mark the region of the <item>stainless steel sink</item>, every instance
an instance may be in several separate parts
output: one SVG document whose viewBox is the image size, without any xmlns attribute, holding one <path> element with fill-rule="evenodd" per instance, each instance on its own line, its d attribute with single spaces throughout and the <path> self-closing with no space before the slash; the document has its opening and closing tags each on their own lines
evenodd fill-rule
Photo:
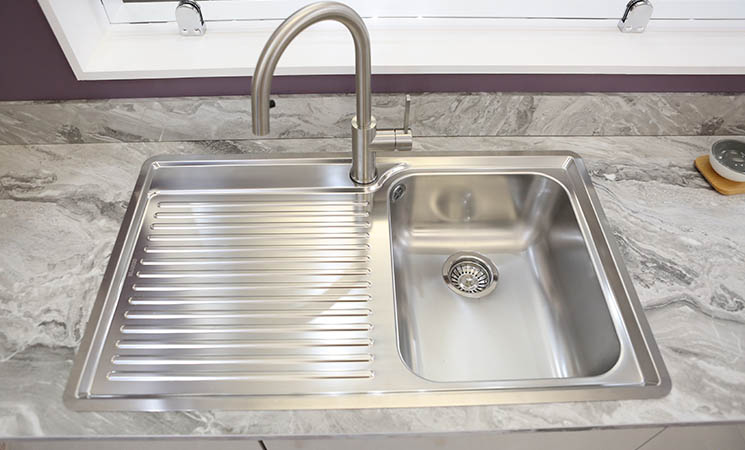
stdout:
<svg viewBox="0 0 745 450">
<path fill-rule="evenodd" d="M 397 181 L 394 191 L 399 190 L 390 207 L 399 345 L 403 360 L 415 373 L 426 379 L 438 382 L 596 377 L 608 372 L 619 360 L 621 348 L 598 274 L 568 192 L 555 180 L 543 174 L 414 174 Z M 467 285 L 469 273 L 442 277 L 443 266 L 451 255 L 457 255 L 443 272 L 451 274 L 453 264 L 469 260 L 469 252 L 477 255 L 470 272 L 483 275 L 483 287 L 493 286 L 493 292 L 474 298 L 469 293 L 478 293 L 480 287 Z M 449 289 L 448 277 L 452 280 L 459 288 Z"/>
<path fill-rule="evenodd" d="M 348 178 L 349 156 L 308 157 L 300 156 L 269 159 L 155 158 L 143 166 L 64 396 L 69 407 L 80 410 L 267 409 L 398 407 L 647 398 L 666 394 L 671 384 L 580 158 L 567 153 L 459 153 L 448 154 L 378 153 L 378 179 L 371 185 L 356 185 Z"/>
</svg>

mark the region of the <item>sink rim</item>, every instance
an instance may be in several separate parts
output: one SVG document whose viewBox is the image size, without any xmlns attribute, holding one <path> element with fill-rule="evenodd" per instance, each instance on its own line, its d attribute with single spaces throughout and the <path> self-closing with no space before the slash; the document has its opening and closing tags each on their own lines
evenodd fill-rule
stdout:
<svg viewBox="0 0 745 450">
<path fill-rule="evenodd" d="M 333 168 L 348 171 L 349 154 L 329 153 L 322 154 L 171 156 L 158 156 L 148 159 L 143 165 L 119 233 L 97 298 L 77 354 L 64 396 L 65 404 L 74 410 L 124 410 L 155 411 L 193 409 L 317 409 L 472 405 L 650 398 L 663 396 L 671 390 L 670 379 L 624 265 L 614 264 L 622 284 L 629 294 L 626 306 L 638 329 L 635 346 L 644 349 L 657 379 L 646 385 L 603 387 L 599 388 L 584 384 L 560 387 L 519 387 L 491 386 L 470 382 L 465 386 L 450 382 L 445 386 L 426 386 L 422 389 L 404 389 L 371 395 L 372 390 L 364 392 L 346 392 L 341 395 L 312 394 L 292 395 L 233 395 L 229 397 L 205 395 L 199 397 L 171 396 L 167 398 L 149 395 L 111 396 L 105 398 L 93 396 L 81 389 L 81 378 L 95 361 L 90 359 L 89 350 L 106 318 L 102 317 L 114 271 L 119 265 L 124 245 L 131 231 L 132 221 L 146 202 L 154 170 L 166 167 L 211 167 L 216 165 L 265 166 L 307 165 L 309 170 Z M 479 151 L 475 152 L 416 152 L 405 154 L 398 152 L 379 152 L 378 159 L 381 176 L 374 185 L 363 187 L 356 186 L 347 178 L 335 178 L 332 183 L 322 180 L 315 185 L 301 188 L 313 192 L 327 189 L 387 196 L 386 185 L 398 175 L 414 170 L 430 170 L 474 172 L 473 167 L 500 163 L 499 171 L 543 160 L 562 167 L 576 165 L 584 193 L 593 205 L 600 205 L 580 157 L 570 152 Z M 389 245 L 385 247 L 388 259 L 375 256 L 377 269 L 384 272 L 387 264 L 387 277 L 392 277 L 392 264 Z M 613 262 L 622 260 L 614 242 L 603 233 Z M 604 231 L 608 226 L 602 208 L 593 208 Z M 397 356 L 396 362 L 409 374 L 406 364 Z M 386 338 L 382 332 L 378 345 L 386 345 Z M 255 190 L 268 190 L 263 186 L 256 186 Z M 387 232 L 377 237 L 389 239 Z M 393 368 L 387 361 L 385 369 Z M 387 376 L 379 371 L 378 376 Z"/>
</svg>

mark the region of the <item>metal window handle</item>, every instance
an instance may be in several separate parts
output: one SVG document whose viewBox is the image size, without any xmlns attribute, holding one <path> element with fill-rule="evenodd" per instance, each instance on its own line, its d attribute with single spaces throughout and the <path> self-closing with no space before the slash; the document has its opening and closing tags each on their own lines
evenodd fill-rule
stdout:
<svg viewBox="0 0 745 450">
<path fill-rule="evenodd" d="M 628 3 L 622 17 L 618 23 L 618 27 L 621 32 L 632 33 L 640 33 L 645 31 L 653 12 L 653 6 L 650 0 L 631 0 Z"/>
<path fill-rule="evenodd" d="M 206 28 L 202 14 L 201 9 L 195 0 L 180 0 L 175 11 L 176 20 L 181 34 L 187 36 L 200 36 L 204 35 Z"/>
</svg>

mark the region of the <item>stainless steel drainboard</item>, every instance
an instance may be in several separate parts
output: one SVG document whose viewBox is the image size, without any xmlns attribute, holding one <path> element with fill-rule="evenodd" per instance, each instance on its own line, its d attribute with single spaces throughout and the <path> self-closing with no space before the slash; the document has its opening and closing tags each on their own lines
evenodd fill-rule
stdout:
<svg viewBox="0 0 745 450">
<path fill-rule="evenodd" d="M 99 293 L 64 396 L 69 407 L 81 410 L 160 410 L 206 408 L 248 409 L 366 407 L 568 400 L 618 397 L 629 391 L 636 396 L 660 395 L 667 389 L 663 373 L 642 366 L 648 361 L 632 350 L 631 340 L 648 338 L 647 331 L 634 328 L 618 335 L 627 350 L 617 372 L 590 379 L 574 379 L 570 390 L 560 380 L 435 383 L 417 376 L 404 365 L 398 350 L 386 195 L 392 180 L 419 160 L 412 156 L 405 161 L 383 155 L 379 159 L 382 175 L 377 185 L 361 188 L 350 183 L 347 157 L 216 160 L 209 158 L 153 158 L 143 166 Z M 621 374 L 630 380 L 618 390 L 596 388 L 616 383 Z M 553 167 L 566 161 L 566 156 L 547 161 Z M 484 161 L 464 159 L 482 169 Z M 518 394 L 531 386 L 533 395 Z M 437 158 L 423 158 L 425 167 Z"/>
<path fill-rule="evenodd" d="M 137 385 L 137 393 L 171 391 L 176 381 L 253 381 L 276 382 L 276 393 L 293 393 L 291 380 L 335 380 L 372 378 L 371 357 L 368 231 L 370 226 L 368 204 L 363 195 L 353 193 L 291 194 L 266 193 L 255 195 L 223 192 L 216 194 L 155 194 L 149 198 L 144 220 L 114 316 L 108 340 L 103 349 L 100 371 L 108 376 L 97 379 L 92 388 L 136 386 L 121 381 L 150 383 Z M 215 384 L 203 383 L 207 388 L 226 389 Z"/>
</svg>

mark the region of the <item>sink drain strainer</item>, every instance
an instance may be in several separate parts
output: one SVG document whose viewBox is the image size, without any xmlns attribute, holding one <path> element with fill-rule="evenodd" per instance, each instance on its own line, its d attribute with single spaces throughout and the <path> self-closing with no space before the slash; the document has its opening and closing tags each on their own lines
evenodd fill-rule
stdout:
<svg viewBox="0 0 745 450">
<path fill-rule="evenodd" d="M 487 295 L 495 289 L 498 278 L 498 272 L 495 266 L 489 259 L 482 255 L 474 252 L 459 252 L 449 257 L 443 267 L 443 277 L 448 287 L 455 292 L 463 296 L 470 298 L 479 298 Z"/>
</svg>

